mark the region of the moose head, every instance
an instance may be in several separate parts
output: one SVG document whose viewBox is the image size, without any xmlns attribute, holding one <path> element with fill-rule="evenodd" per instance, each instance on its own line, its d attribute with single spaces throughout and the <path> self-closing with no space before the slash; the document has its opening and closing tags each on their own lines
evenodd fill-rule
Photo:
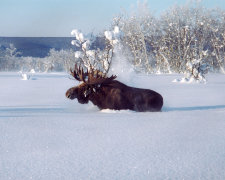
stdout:
<svg viewBox="0 0 225 180">
<path fill-rule="evenodd" d="M 89 71 L 84 72 L 83 68 L 77 66 L 77 64 L 75 64 L 75 67 L 73 71 L 71 70 L 70 69 L 71 74 L 74 78 L 80 82 L 82 82 L 81 84 L 75 87 L 70 88 L 66 93 L 66 97 L 72 100 L 76 98 L 77 98 L 79 103 L 84 104 L 84 103 L 88 103 L 90 95 L 95 93 L 100 90 L 102 85 L 104 85 L 108 84 L 116 78 L 116 76 L 106 77 L 106 74 L 105 74 L 98 70 L 95 70 L 91 67 Z"/>
</svg>

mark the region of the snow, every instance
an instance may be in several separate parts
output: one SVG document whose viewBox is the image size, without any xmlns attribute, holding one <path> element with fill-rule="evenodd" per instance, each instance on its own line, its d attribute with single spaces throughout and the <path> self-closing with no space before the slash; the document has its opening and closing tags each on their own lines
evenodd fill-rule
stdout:
<svg viewBox="0 0 225 180">
<path fill-rule="evenodd" d="M 35 81 L 22 81 L 19 73 L 0 73 L 0 78 L 1 87 L 0 94 L 0 180 L 11 179 L 15 180 L 28 179 L 47 179 L 51 180 L 64 179 L 70 180 L 77 179 L 183 179 L 221 180 L 225 178 L 225 80 L 225 76 L 220 74 L 211 74 L 207 76 L 208 82 L 204 84 L 192 84 L 172 83 L 173 79 L 181 78 L 182 76 L 173 74 L 165 75 L 133 75 L 132 81 L 126 83 L 137 87 L 154 89 L 164 96 L 164 106 L 162 112 L 152 113 L 140 113 L 129 111 L 99 110 L 91 104 L 85 105 L 79 104 L 76 100 L 72 101 L 65 98 L 65 91 L 78 83 L 70 79 L 67 74 L 62 73 L 40 74 L 34 73 Z"/>
<path fill-rule="evenodd" d="M 75 29 L 71 31 L 71 35 L 74 36 L 78 36 L 78 35 L 80 32 L 76 29 Z M 77 37 L 77 39 L 78 39 L 78 38 Z"/>
<path fill-rule="evenodd" d="M 82 42 L 84 42 L 84 35 L 82 33 L 79 33 L 78 37 L 79 35 L 79 40 Z"/>
<path fill-rule="evenodd" d="M 175 79 L 171 82 L 178 83 L 206 83 L 206 79 L 205 81 L 200 81 L 195 79 L 195 78 L 192 77 L 188 78 L 184 77 L 180 79 Z"/>
<path fill-rule="evenodd" d="M 90 57 L 94 57 L 95 55 L 95 50 L 89 50 L 85 53 Z"/>
<path fill-rule="evenodd" d="M 32 68 L 30 71 L 31 74 L 34 74 L 35 72 L 34 68 L 33 70 Z"/>
<path fill-rule="evenodd" d="M 82 49 L 84 50 L 88 50 L 90 46 L 90 40 L 85 40 L 87 41 L 82 44 Z"/>
<path fill-rule="evenodd" d="M 75 46 L 80 47 L 80 41 L 76 40 L 72 40 L 71 43 L 71 44 Z"/>
<path fill-rule="evenodd" d="M 105 31 L 104 34 L 107 40 L 108 39 L 110 41 L 111 45 L 113 45 L 114 48 L 115 46 L 115 45 L 119 44 L 120 41 L 119 38 L 121 34 L 118 26 L 115 26 L 113 31 Z"/>
<path fill-rule="evenodd" d="M 81 42 L 85 41 L 84 40 L 84 37 L 83 32 L 82 34 L 79 30 L 75 29 L 73 31 L 72 29 L 71 35 L 76 37 L 76 41 L 77 40 Z M 75 41 L 72 41 L 72 45 L 75 45 Z"/>
<path fill-rule="evenodd" d="M 83 56 L 84 55 L 80 52 L 82 51 L 76 51 L 75 54 L 75 58 L 82 58 Z"/>
<path fill-rule="evenodd" d="M 24 73 L 22 73 L 21 76 L 22 76 L 22 80 L 29 80 L 30 78 L 30 76 L 28 74 Z"/>
<path fill-rule="evenodd" d="M 119 34 L 120 32 L 119 28 L 120 27 L 116 26 L 114 28 L 114 32 L 113 30 L 114 34 Z"/>
<path fill-rule="evenodd" d="M 104 34 L 107 39 L 111 41 L 113 37 L 113 34 L 109 31 L 105 31 L 105 33 Z"/>
</svg>

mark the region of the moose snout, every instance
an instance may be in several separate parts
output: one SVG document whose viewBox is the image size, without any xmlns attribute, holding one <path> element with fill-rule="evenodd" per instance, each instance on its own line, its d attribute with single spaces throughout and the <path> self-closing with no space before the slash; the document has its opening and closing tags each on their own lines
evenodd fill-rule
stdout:
<svg viewBox="0 0 225 180">
<path fill-rule="evenodd" d="M 69 89 L 68 89 L 65 95 L 66 97 L 72 100 L 76 98 L 77 96 L 77 92 L 78 94 L 77 89 L 78 88 L 71 88 Z"/>
<path fill-rule="evenodd" d="M 71 95 L 69 91 L 67 91 L 65 95 L 66 97 L 70 99 L 71 97 Z"/>
</svg>

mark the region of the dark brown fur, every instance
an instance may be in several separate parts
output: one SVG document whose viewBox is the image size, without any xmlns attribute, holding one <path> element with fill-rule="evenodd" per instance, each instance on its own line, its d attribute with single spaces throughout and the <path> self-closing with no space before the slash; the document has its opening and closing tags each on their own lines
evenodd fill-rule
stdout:
<svg viewBox="0 0 225 180">
<path fill-rule="evenodd" d="M 90 101 L 100 109 L 126 110 L 127 109 L 142 112 L 149 111 L 153 112 L 160 111 L 163 105 L 163 99 L 161 95 L 154 91 L 147 89 L 141 89 L 128 86 L 116 80 L 112 79 L 111 81 L 104 82 L 97 84 L 88 84 L 84 82 L 80 85 L 75 87 L 70 88 L 66 93 L 66 98 L 73 99 L 77 98 L 79 103 L 84 104 Z"/>
</svg>

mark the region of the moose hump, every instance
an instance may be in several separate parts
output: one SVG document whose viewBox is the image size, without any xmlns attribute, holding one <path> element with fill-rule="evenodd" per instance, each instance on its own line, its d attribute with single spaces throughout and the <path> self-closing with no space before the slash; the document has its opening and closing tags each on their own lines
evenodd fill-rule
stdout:
<svg viewBox="0 0 225 180">
<path fill-rule="evenodd" d="M 71 69 L 71 74 L 74 78 L 82 83 L 78 86 L 73 87 L 67 90 L 66 97 L 70 99 L 77 99 L 79 103 L 84 104 L 90 101 L 95 105 L 101 110 L 103 109 L 122 110 L 131 110 L 135 111 L 142 112 L 148 111 L 153 112 L 161 111 L 163 104 L 163 97 L 158 93 L 152 90 L 148 89 L 143 89 L 131 87 L 124 84 L 116 80 L 116 76 L 112 75 L 111 77 L 107 77 L 106 74 L 92 68 L 88 71 L 84 72 L 83 68 L 77 66 L 77 63 L 72 71 Z"/>
</svg>

